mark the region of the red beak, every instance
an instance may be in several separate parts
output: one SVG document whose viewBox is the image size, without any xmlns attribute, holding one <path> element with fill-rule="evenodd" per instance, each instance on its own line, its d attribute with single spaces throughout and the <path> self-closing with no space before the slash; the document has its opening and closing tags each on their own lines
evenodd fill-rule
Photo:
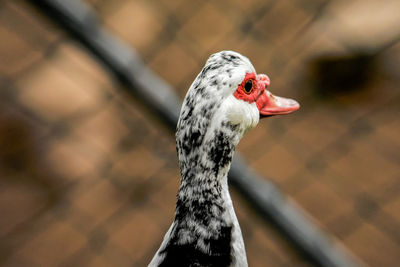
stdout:
<svg viewBox="0 0 400 267">
<path fill-rule="evenodd" d="M 259 83 L 260 88 L 261 87 L 265 89 L 260 90 L 260 94 L 256 101 L 256 104 L 258 108 L 260 113 L 260 117 L 266 117 L 274 115 L 279 115 L 292 113 L 300 108 L 300 106 L 298 102 L 292 99 L 276 96 L 269 92 L 266 88 L 269 84 L 269 78 L 265 75 L 261 74 L 257 76 Z"/>
</svg>

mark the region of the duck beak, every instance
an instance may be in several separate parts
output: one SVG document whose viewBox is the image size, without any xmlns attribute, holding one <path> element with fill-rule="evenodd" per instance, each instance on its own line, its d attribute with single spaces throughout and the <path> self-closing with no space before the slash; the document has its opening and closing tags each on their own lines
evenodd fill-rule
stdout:
<svg viewBox="0 0 400 267">
<path fill-rule="evenodd" d="M 298 102 L 292 99 L 276 96 L 275 96 L 267 90 L 266 90 L 261 94 L 256 103 L 260 113 L 260 118 L 268 116 L 288 114 L 298 110 L 300 106 Z"/>
<path fill-rule="evenodd" d="M 264 77 L 260 75 L 262 77 L 259 77 L 260 85 L 263 89 L 260 90 L 260 94 L 256 101 L 256 104 L 259 110 L 260 114 L 260 118 L 266 117 L 274 115 L 280 115 L 292 113 L 300 108 L 300 106 L 298 102 L 292 99 L 276 96 L 275 96 L 265 88 L 269 85 L 269 78 L 267 83 Z"/>
</svg>

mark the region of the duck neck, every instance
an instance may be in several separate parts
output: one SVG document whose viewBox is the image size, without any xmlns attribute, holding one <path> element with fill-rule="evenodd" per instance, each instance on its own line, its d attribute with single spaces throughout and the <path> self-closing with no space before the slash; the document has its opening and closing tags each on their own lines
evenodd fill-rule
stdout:
<svg viewBox="0 0 400 267">
<path fill-rule="evenodd" d="M 241 231 L 233 207 L 228 188 L 227 176 L 232 160 L 235 148 L 244 132 L 239 125 L 234 125 L 215 115 L 212 119 L 206 116 L 191 118 L 180 117 L 177 132 L 177 149 L 181 173 L 181 183 L 177 198 L 175 219 L 167 235 L 159 254 L 163 258 L 161 266 L 190 266 L 194 263 L 204 266 L 247 266 L 246 256 Z"/>
<path fill-rule="evenodd" d="M 211 128 L 197 145 L 193 141 L 197 135 L 191 138 L 178 139 L 178 153 L 181 171 L 181 185 L 178 193 L 175 219 L 171 233 L 170 246 L 184 246 L 193 248 L 205 258 L 223 260 L 219 266 L 227 266 L 231 263 L 232 243 L 236 239 L 232 237 L 240 230 L 233 208 L 228 188 L 227 176 L 231 163 L 235 148 L 240 138 L 235 128 L 229 124 L 221 124 L 217 131 Z M 191 148 L 185 152 L 185 147 Z M 193 142 L 188 145 L 184 142 Z"/>
<path fill-rule="evenodd" d="M 232 205 L 228 189 L 227 176 L 239 137 L 234 126 L 227 124 L 222 124 L 222 127 L 218 127 L 218 130 L 211 130 L 206 133 L 202 142 L 196 149 L 187 154 L 177 152 L 179 155 L 181 174 L 181 184 L 177 199 L 176 220 L 180 221 L 185 220 L 189 220 L 203 226 L 208 226 L 213 219 L 217 220 L 219 224 L 226 225 L 230 224 L 232 218 L 225 216 L 227 207 Z"/>
</svg>

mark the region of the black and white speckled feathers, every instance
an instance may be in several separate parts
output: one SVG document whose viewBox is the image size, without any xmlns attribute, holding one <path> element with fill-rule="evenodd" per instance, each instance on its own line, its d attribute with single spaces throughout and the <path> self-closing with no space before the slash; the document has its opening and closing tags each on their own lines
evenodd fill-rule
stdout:
<svg viewBox="0 0 400 267">
<path fill-rule="evenodd" d="M 205 66 L 193 83 L 186 96 L 182 107 L 176 133 L 177 149 L 181 173 L 181 183 L 177 198 L 175 220 L 167 233 L 161 246 L 149 266 L 216 266 L 220 267 L 229 266 L 247 266 L 246 256 L 240 228 L 236 217 L 228 190 L 227 177 L 235 148 L 244 133 L 258 123 L 259 113 L 256 105 L 239 100 L 233 97 L 233 93 L 244 78 L 246 73 L 256 72 L 248 59 L 237 53 L 229 51 L 224 51 L 212 55 L 207 61 Z"/>
</svg>

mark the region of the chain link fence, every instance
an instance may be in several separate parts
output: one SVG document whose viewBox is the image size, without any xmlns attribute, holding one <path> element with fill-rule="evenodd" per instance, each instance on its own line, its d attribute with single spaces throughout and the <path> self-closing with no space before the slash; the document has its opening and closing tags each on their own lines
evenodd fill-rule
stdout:
<svg viewBox="0 0 400 267">
<path fill-rule="evenodd" d="M 258 71 L 270 75 L 272 92 L 297 99 L 302 105 L 301 111 L 287 117 L 269 118 L 244 137 L 238 149 L 257 172 L 271 179 L 324 229 L 369 266 L 396 266 L 400 249 L 400 194 L 399 89 L 400 46 L 396 41 L 395 27 L 384 28 L 389 37 L 380 35 L 371 28 L 367 29 L 387 46 L 363 37 L 364 26 L 350 23 L 345 15 L 357 6 L 357 0 L 347 4 L 341 1 L 162 1 L 162 0 L 88 1 L 98 13 L 104 25 L 132 46 L 149 66 L 176 89 L 177 93 L 182 97 L 210 54 L 223 49 L 232 49 L 248 56 Z M 10 266 L 146 266 L 158 247 L 164 234 L 172 222 L 179 174 L 173 134 L 138 101 L 119 90 L 121 86 L 84 48 L 25 1 L 3 0 L 0 4 L 0 177 L 0 265 Z M 250 266 L 306 266 L 310 264 L 278 233 L 252 210 L 240 195 L 233 191 L 233 198 L 245 240 Z M 360 15 L 354 12 L 351 17 L 358 18 L 377 13 L 375 1 L 366 1 Z"/>
</svg>

